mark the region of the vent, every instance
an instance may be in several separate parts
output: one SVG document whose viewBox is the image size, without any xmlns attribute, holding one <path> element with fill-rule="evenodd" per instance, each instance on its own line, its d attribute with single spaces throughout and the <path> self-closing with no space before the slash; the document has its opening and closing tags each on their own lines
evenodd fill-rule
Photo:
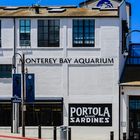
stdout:
<svg viewBox="0 0 140 140">
<path fill-rule="evenodd" d="M 20 8 L 18 7 L 13 7 L 7 6 L 9 7 L 5 7 L 4 10 L 16 10 Z"/>
<path fill-rule="evenodd" d="M 66 11 L 66 8 L 56 7 L 51 7 L 47 8 L 48 12 L 51 13 L 60 13 Z"/>
<path fill-rule="evenodd" d="M 40 5 L 33 5 L 33 7 L 35 10 L 35 14 L 39 14 L 41 12 L 39 11 Z"/>
</svg>

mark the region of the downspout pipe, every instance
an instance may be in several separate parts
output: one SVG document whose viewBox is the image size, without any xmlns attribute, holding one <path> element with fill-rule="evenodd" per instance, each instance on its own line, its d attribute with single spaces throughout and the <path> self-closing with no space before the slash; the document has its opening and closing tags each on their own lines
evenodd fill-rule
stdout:
<svg viewBox="0 0 140 140">
<path fill-rule="evenodd" d="M 13 69 L 14 69 L 13 73 L 16 73 L 16 25 L 15 16 L 13 20 L 14 26 L 14 43 L 13 54 L 14 52 L 13 57 L 13 63 L 12 61 L 13 65 Z"/>
</svg>

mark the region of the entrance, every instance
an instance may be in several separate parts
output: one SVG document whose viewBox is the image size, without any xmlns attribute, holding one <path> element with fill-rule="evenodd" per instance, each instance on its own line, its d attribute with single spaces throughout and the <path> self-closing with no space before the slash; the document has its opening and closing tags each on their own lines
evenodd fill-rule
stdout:
<svg viewBox="0 0 140 140">
<path fill-rule="evenodd" d="M 129 139 L 132 140 L 140 140 L 140 96 L 129 96 Z"/>
</svg>

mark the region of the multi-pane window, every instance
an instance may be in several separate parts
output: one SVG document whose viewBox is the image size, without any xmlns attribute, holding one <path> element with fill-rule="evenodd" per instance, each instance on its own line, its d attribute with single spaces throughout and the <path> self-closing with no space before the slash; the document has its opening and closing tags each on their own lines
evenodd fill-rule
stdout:
<svg viewBox="0 0 140 140">
<path fill-rule="evenodd" d="M 86 18 L 86 20 L 82 19 L 84 20 L 78 19 L 80 20 L 73 20 L 73 46 L 76 47 L 94 47 L 95 39 L 95 20 L 91 19 L 87 20 Z"/>
<path fill-rule="evenodd" d="M 54 104 L 55 103 L 50 104 L 52 103 L 43 102 L 45 103 L 36 101 L 34 104 L 26 104 L 25 121 L 25 125 L 28 126 L 36 126 L 40 125 L 45 126 L 58 126 L 63 125 L 63 107 L 62 103 Z M 21 120 L 21 115 L 20 118 Z M 20 122 L 21 124 L 21 121 Z"/>
<path fill-rule="evenodd" d="M 12 65 L 10 64 L 0 64 L 0 78 L 11 78 L 12 76 Z"/>
<path fill-rule="evenodd" d="M 60 25 L 60 21 L 58 20 L 38 20 L 38 46 L 41 47 L 59 47 L 59 35 Z"/>
<path fill-rule="evenodd" d="M 28 19 L 23 19 L 21 20 L 20 21 L 20 46 L 30 46 L 30 35 L 31 21 Z"/>
</svg>

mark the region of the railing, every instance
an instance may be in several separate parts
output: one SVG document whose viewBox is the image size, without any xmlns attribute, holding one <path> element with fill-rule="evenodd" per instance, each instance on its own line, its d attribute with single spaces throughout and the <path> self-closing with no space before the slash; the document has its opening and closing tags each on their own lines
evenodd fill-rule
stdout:
<svg viewBox="0 0 140 140">
<path fill-rule="evenodd" d="M 132 65 L 140 65 L 140 56 L 128 56 L 127 63 L 127 64 Z"/>
</svg>

